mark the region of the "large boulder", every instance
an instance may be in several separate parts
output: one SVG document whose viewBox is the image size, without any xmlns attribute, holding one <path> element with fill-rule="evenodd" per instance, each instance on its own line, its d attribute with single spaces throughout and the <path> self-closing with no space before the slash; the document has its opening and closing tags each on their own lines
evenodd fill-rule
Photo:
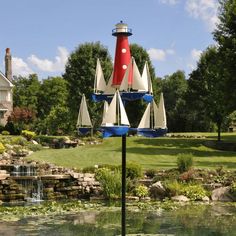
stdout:
<svg viewBox="0 0 236 236">
<path fill-rule="evenodd" d="M 157 182 L 151 185 L 150 190 L 150 196 L 155 199 L 163 199 L 167 196 L 167 192 L 166 189 L 165 189 L 160 181 Z"/>
<path fill-rule="evenodd" d="M 171 197 L 172 202 L 173 201 L 180 202 L 186 202 L 190 201 L 190 199 L 183 195 L 179 195 L 177 196 Z"/>
<path fill-rule="evenodd" d="M 221 187 L 216 189 L 212 191 L 211 199 L 214 201 L 230 202 L 235 201 L 236 201 L 235 197 L 230 194 L 230 186 L 226 186 L 228 187 Z"/>
</svg>

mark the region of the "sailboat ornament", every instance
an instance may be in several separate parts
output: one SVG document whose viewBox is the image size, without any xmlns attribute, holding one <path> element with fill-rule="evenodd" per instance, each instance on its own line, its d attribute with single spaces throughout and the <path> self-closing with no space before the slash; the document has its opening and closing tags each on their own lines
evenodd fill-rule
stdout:
<svg viewBox="0 0 236 236">
<path fill-rule="evenodd" d="M 115 93 L 113 98 L 109 106 L 107 108 L 107 104 L 105 101 L 104 105 L 104 109 L 103 118 L 101 126 L 101 128 L 103 132 L 103 137 L 117 136 L 121 136 L 127 133 L 129 129 L 130 125 L 125 109 L 118 90 Z"/>
<path fill-rule="evenodd" d="M 78 134 L 80 134 L 84 135 L 88 133 L 92 128 L 92 124 L 88 110 L 85 96 L 83 93 L 82 97 L 79 112 L 76 126 L 78 131 Z"/>
<path fill-rule="evenodd" d="M 163 93 L 161 93 L 160 100 L 158 106 L 156 104 L 154 100 L 150 103 L 148 105 L 138 126 L 137 130 L 137 134 L 140 135 L 147 137 L 159 137 L 165 135 L 167 132 L 167 128 L 166 115 L 164 103 Z"/>
</svg>

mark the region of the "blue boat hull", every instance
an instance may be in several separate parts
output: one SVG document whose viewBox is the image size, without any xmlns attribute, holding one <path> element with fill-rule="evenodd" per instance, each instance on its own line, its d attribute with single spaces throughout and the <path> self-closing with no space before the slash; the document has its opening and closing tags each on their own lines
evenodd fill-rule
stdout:
<svg viewBox="0 0 236 236">
<path fill-rule="evenodd" d="M 152 101 L 153 99 L 153 95 L 149 94 L 145 92 L 120 92 L 120 94 L 122 101 L 133 101 L 137 100 L 144 99 L 144 101 L 148 103 Z M 92 99 L 94 102 L 98 102 L 105 101 L 110 102 L 112 100 L 113 94 L 97 94 L 93 93 L 92 95 Z"/>
<path fill-rule="evenodd" d="M 103 138 L 105 138 L 113 136 L 121 136 L 126 134 L 129 130 L 129 126 L 103 126 L 102 125 L 101 130 L 102 128 Z"/>
<path fill-rule="evenodd" d="M 84 135 L 88 133 L 89 131 L 90 133 L 91 128 L 89 127 L 81 127 L 77 128 L 77 129 L 79 136 L 80 134 Z"/>
<path fill-rule="evenodd" d="M 167 129 L 160 129 L 162 128 L 156 129 L 140 128 L 137 129 L 137 134 L 145 137 L 150 137 L 152 138 L 164 136 L 167 132 Z"/>
</svg>

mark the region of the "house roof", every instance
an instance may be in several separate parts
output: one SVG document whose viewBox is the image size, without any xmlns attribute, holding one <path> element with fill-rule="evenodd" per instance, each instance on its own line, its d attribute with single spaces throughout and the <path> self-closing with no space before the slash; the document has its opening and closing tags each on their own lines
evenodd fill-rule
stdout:
<svg viewBox="0 0 236 236">
<path fill-rule="evenodd" d="M 3 79 L 8 83 L 9 87 L 13 87 L 14 86 L 12 82 L 0 71 L 0 79 Z"/>
</svg>

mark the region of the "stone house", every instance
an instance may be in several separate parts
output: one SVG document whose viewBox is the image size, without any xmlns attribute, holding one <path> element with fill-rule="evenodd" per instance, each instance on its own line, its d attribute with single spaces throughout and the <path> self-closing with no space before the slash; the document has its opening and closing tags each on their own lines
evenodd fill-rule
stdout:
<svg viewBox="0 0 236 236">
<path fill-rule="evenodd" d="M 9 48 L 6 49 L 5 60 L 5 74 L 0 71 L 0 125 L 6 126 L 5 125 L 9 117 L 13 110 L 13 92 L 12 73 L 12 59 Z"/>
</svg>

